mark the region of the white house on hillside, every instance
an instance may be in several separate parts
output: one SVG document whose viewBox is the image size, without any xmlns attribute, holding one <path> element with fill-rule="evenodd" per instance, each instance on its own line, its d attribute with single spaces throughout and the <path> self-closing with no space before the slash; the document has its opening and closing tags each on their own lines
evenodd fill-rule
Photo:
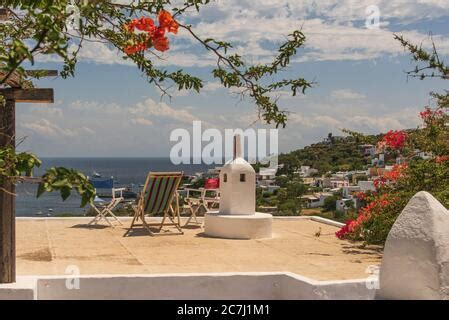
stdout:
<svg viewBox="0 0 449 320">
<path fill-rule="evenodd" d="M 360 186 L 356 185 L 357 186 L 344 186 L 342 189 L 342 195 L 344 198 L 348 198 L 349 197 L 355 192 L 360 192 L 361 190 Z"/>
<path fill-rule="evenodd" d="M 329 197 L 333 196 L 333 194 L 331 193 L 315 193 L 317 194 L 309 195 L 305 195 L 300 198 L 305 202 L 305 207 L 309 208 L 313 208 L 322 207 L 324 204 L 324 200 Z"/>
<path fill-rule="evenodd" d="M 309 167 L 311 166 L 301 166 L 299 172 L 300 177 L 309 177 L 314 174 L 319 172 L 317 171 L 319 170 Z"/>
<path fill-rule="evenodd" d="M 277 168 L 260 168 L 259 173 L 258 172 L 256 176 L 257 178 L 257 184 L 260 186 L 272 186 L 275 184 L 275 180 L 274 182 L 276 176 Z"/>
<path fill-rule="evenodd" d="M 376 189 L 373 181 L 358 181 L 358 184 L 356 184 L 360 187 L 360 191 L 364 192 L 371 191 L 375 191 Z"/>
</svg>

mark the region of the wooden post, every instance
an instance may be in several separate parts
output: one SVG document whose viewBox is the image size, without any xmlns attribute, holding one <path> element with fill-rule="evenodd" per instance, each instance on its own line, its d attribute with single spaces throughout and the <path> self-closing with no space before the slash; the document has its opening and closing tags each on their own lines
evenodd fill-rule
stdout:
<svg viewBox="0 0 449 320">
<path fill-rule="evenodd" d="M 16 278 L 15 271 L 15 215 L 15 185 L 10 179 L 0 179 L 0 283 L 10 283 L 15 282 Z M 0 148 L 11 146 L 13 148 L 15 148 L 15 100 L 7 99 L 4 107 L 0 106 Z"/>
<path fill-rule="evenodd" d="M 10 283 L 15 282 L 16 278 L 15 233 L 15 184 L 9 179 L 0 177 L 0 283 Z M 14 88 L 0 88 L 0 94 L 6 101 L 5 106 L 0 106 L 0 148 L 10 147 L 15 149 L 15 106 L 16 102 L 40 103 L 54 103 L 53 89 L 43 89 L 33 88 L 25 89 L 13 87 Z M 31 75 L 36 75 L 43 77 L 57 75 L 57 71 L 47 70 L 37 70 L 33 71 L 26 71 Z"/>
</svg>

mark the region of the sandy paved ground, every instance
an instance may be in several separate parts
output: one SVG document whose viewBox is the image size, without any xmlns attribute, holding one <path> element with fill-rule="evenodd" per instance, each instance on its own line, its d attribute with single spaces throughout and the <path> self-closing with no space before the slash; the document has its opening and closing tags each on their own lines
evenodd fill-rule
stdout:
<svg viewBox="0 0 449 320">
<path fill-rule="evenodd" d="M 152 237 L 138 230 L 133 236 L 123 237 L 125 227 L 110 228 L 105 226 L 88 227 L 86 219 L 54 219 L 17 219 L 17 267 L 18 275 L 53 275 L 64 274 L 68 265 L 77 265 L 83 274 L 167 273 L 202 272 L 253 272 L 288 271 L 320 280 L 330 280 L 364 278 L 368 276 L 365 270 L 370 265 L 376 265 L 380 263 L 381 254 L 376 249 L 363 249 L 359 245 L 336 239 L 334 233 L 338 228 L 308 220 L 296 220 L 274 219 L 273 224 L 274 238 L 261 240 L 227 240 L 202 237 L 202 229 L 198 227 L 185 228 L 185 235 L 176 235 Z M 321 235 L 317 238 L 315 234 L 321 227 Z M 130 224 L 125 220 L 124 225 Z"/>
</svg>

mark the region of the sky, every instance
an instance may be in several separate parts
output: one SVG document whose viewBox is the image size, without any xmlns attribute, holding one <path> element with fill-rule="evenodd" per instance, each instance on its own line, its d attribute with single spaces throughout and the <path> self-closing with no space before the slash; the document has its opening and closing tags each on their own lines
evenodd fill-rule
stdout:
<svg viewBox="0 0 449 320">
<path fill-rule="evenodd" d="M 414 68 L 410 57 L 393 37 L 394 33 L 401 34 L 415 43 L 428 46 L 430 31 L 442 57 L 449 57 L 449 0 L 316 0 L 213 0 L 198 13 L 192 11 L 179 20 L 191 24 L 199 35 L 232 42 L 236 52 L 242 55 L 247 63 L 269 62 L 276 54 L 275 48 L 286 40 L 286 35 L 301 27 L 307 38 L 305 47 L 299 51 L 282 77 L 303 77 L 316 83 L 306 94 L 292 97 L 282 91 L 276 96 L 282 109 L 289 111 L 287 127 L 279 130 L 279 152 L 288 152 L 322 140 L 329 133 L 341 136 L 344 128 L 365 133 L 385 132 L 391 129 L 413 128 L 420 124 L 418 113 L 424 106 L 434 103 L 429 97 L 429 91 L 441 91 L 447 88 L 441 80 L 430 79 L 425 81 L 408 79 L 405 72 Z M 182 69 L 205 80 L 205 86 L 200 94 L 192 92 L 171 90 L 172 98 L 161 98 L 161 93 L 146 81 L 135 67 L 123 60 L 121 54 L 102 43 L 91 42 L 84 45 L 74 78 L 64 80 L 60 78 L 39 80 L 37 86 L 55 88 L 55 104 L 18 104 L 17 109 L 17 136 L 25 138 L 19 149 L 33 152 L 42 157 L 167 157 L 175 142 L 170 142 L 170 133 L 179 127 L 192 131 L 192 121 L 202 121 L 203 128 L 273 128 L 257 120 L 257 110 L 251 100 L 241 100 L 236 93 L 222 87 L 210 74 L 216 62 L 214 57 L 203 49 L 182 29 L 177 36 L 170 35 L 170 48 L 156 64 L 169 70 Z M 61 65 L 54 57 L 39 58 L 36 68 L 60 69 Z M 366 20 L 372 25 L 371 12 L 373 4 L 380 11 L 378 28 L 366 28 Z"/>
</svg>

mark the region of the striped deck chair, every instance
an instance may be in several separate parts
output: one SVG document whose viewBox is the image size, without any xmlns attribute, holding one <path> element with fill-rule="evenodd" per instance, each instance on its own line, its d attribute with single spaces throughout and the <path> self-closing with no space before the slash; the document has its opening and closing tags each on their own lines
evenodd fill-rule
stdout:
<svg viewBox="0 0 449 320">
<path fill-rule="evenodd" d="M 144 187 L 140 195 L 137 205 L 133 207 L 134 211 L 134 216 L 130 226 L 124 236 L 128 235 L 138 221 L 140 219 L 144 228 L 152 235 L 175 234 L 183 234 L 180 221 L 178 195 L 177 190 L 181 182 L 183 176 L 183 172 L 150 172 L 147 177 Z M 150 224 L 146 222 L 145 215 L 154 215 L 159 213 L 163 213 L 163 217 L 161 223 L 157 224 L 159 231 L 158 233 L 153 232 L 150 227 Z M 175 226 L 178 232 L 168 232 L 161 233 L 163 226 Z"/>
</svg>

